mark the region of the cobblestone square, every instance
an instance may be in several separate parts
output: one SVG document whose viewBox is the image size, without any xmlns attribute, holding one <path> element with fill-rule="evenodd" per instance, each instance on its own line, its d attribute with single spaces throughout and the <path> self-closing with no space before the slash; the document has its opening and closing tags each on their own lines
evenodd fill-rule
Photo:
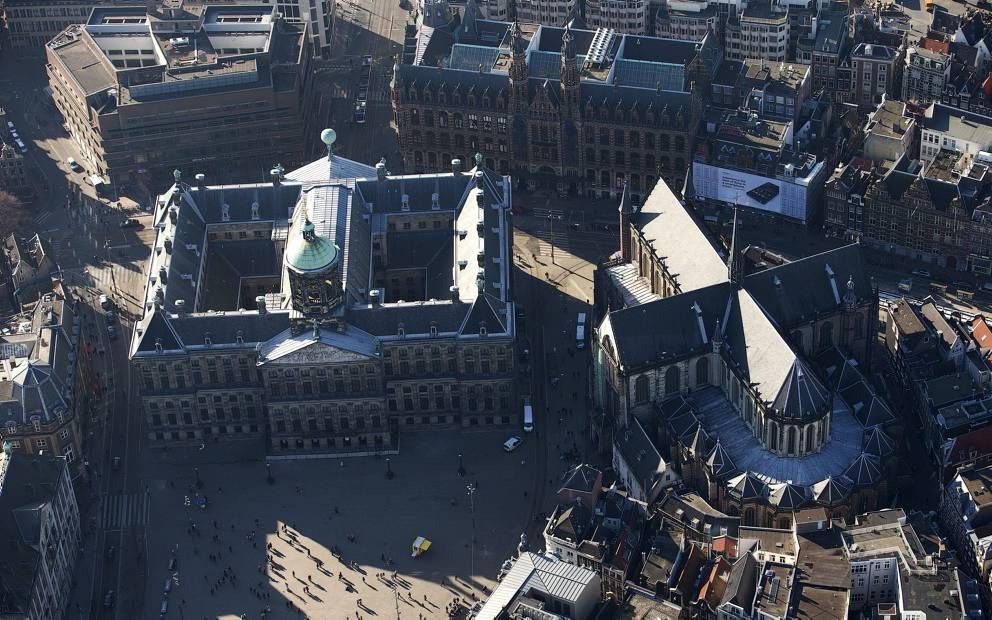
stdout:
<svg viewBox="0 0 992 620">
<path fill-rule="evenodd" d="M 441 618 L 456 595 L 471 601 L 473 588 L 492 587 L 500 564 L 515 548 L 532 503 L 524 492 L 533 489 L 535 441 L 529 436 L 514 453 L 503 452 L 502 444 L 511 432 L 453 432 L 403 435 L 399 455 L 391 455 L 389 466 L 396 476 L 387 479 L 385 458 L 314 459 L 271 463 L 274 484 L 266 484 L 266 468 L 262 461 L 200 465 L 209 452 L 148 456 L 161 462 L 148 469 L 157 472 L 149 482 L 151 502 L 147 556 L 149 560 L 144 618 L 158 617 L 163 599 L 168 600 L 167 618 L 258 618 L 266 607 L 271 607 L 270 618 Z M 208 503 L 204 510 L 184 502 L 198 474 Z M 472 513 L 466 485 L 477 482 L 474 496 L 476 537 L 474 560 L 471 547 Z M 434 543 L 423 556 L 411 558 L 411 542 L 422 535 Z M 261 573 L 269 543 L 276 569 Z M 463 452 L 467 476 L 458 476 L 458 452 Z M 177 559 L 174 573 L 168 569 L 173 548 Z M 188 533 L 190 520 L 196 524 L 194 535 Z M 289 600 L 302 611 L 286 607 Z M 336 546 L 340 560 L 331 552 Z"/>
</svg>

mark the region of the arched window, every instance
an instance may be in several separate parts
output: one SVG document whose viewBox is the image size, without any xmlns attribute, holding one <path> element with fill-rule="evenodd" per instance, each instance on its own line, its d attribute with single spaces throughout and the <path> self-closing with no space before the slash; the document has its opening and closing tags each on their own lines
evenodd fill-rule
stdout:
<svg viewBox="0 0 992 620">
<path fill-rule="evenodd" d="M 646 375 L 640 375 L 635 381 L 635 403 L 643 403 L 648 401 L 649 395 L 649 381 Z"/>
<path fill-rule="evenodd" d="M 703 357 L 696 361 L 696 385 L 700 386 L 709 384 L 709 358 Z"/>
<path fill-rule="evenodd" d="M 828 348 L 833 346 L 833 339 L 832 335 L 833 329 L 833 324 L 828 321 L 821 326 L 820 331 L 819 345 L 821 349 Z"/>
<path fill-rule="evenodd" d="M 779 431 L 777 423 L 773 422 L 769 423 L 770 430 L 768 446 L 769 450 L 774 451 L 778 449 L 778 443 Z"/>
<path fill-rule="evenodd" d="M 806 436 L 805 451 L 810 452 L 817 448 L 815 447 L 814 441 L 815 429 L 814 431 L 815 424 L 808 424 L 806 430 Z"/>
<path fill-rule="evenodd" d="M 743 524 L 746 526 L 754 526 L 755 522 L 755 513 L 754 508 L 749 507 L 744 510 L 743 519 Z"/>
<path fill-rule="evenodd" d="M 680 383 L 679 370 L 677 366 L 672 366 L 666 371 L 665 380 L 665 391 L 666 395 L 676 393 L 680 391 Z"/>
<path fill-rule="evenodd" d="M 797 439 L 798 441 L 797 431 L 794 426 L 790 426 L 787 431 L 787 447 L 786 452 L 790 455 L 797 453 Z"/>
</svg>

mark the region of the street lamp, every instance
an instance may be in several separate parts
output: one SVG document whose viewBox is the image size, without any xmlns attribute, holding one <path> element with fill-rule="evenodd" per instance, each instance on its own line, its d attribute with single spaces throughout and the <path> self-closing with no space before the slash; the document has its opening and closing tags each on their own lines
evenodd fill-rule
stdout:
<svg viewBox="0 0 992 620">
<path fill-rule="evenodd" d="M 557 216 L 553 214 L 549 213 L 547 217 L 549 223 L 550 233 L 551 258 L 552 264 L 555 264 L 555 253 L 554 232 L 554 228 L 553 224 L 555 220 L 559 220 L 562 219 L 562 216 Z"/>
<path fill-rule="evenodd" d="M 395 475 L 393 471 L 391 469 L 390 462 L 390 458 L 387 457 L 385 460 L 386 462 L 386 473 L 385 475 L 387 479 L 393 479 L 394 475 Z"/>
<path fill-rule="evenodd" d="M 462 453 L 458 453 L 458 460 L 459 464 L 458 467 L 457 472 L 459 476 L 463 477 L 466 475 L 466 471 L 463 465 L 463 457 Z"/>
<path fill-rule="evenodd" d="M 271 463 L 266 463 L 266 471 L 267 481 L 270 485 L 274 483 L 274 477 L 272 476 L 271 469 Z"/>
<path fill-rule="evenodd" d="M 200 479 L 198 467 L 194 467 L 195 481 L 195 486 L 199 489 L 203 487 L 203 484 L 201 479 Z"/>
<path fill-rule="evenodd" d="M 477 489 L 477 482 L 473 482 L 466 485 L 467 493 L 470 499 L 471 521 L 472 530 L 470 563 L 470 579 L 472 579 L 474 575 L 474 546 L 476 537 L 475 532 L 474 498 L 474 494 Z"/>
</svg>

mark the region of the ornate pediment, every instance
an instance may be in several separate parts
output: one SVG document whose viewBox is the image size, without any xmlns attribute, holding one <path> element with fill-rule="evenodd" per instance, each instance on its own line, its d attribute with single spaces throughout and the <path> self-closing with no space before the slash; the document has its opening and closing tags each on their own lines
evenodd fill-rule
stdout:
<svg viewBox="0 0 992 620">
<path fill-rule="evenodd" d="M 323 341 L 316 341 L 279 356 L 261 360 L 262 365 L 308 365 L 337 364 L 367 361 L 376 357 L 327 344 Z"/>
</svg>

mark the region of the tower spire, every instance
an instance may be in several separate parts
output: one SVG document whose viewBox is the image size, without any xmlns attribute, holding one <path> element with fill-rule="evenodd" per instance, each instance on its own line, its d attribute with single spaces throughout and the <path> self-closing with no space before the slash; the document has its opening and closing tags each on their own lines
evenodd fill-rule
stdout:
<svg viewBox="0 0 992 620">
<path fill-rule="evenodd" d="M 740 286 L 743 275 L 743 266 L 738 245 L 738 208 L 735 204 L 733 211 L 733 225 L 728 257 L 728 279 L 732 284 Z"/>
</svg>

